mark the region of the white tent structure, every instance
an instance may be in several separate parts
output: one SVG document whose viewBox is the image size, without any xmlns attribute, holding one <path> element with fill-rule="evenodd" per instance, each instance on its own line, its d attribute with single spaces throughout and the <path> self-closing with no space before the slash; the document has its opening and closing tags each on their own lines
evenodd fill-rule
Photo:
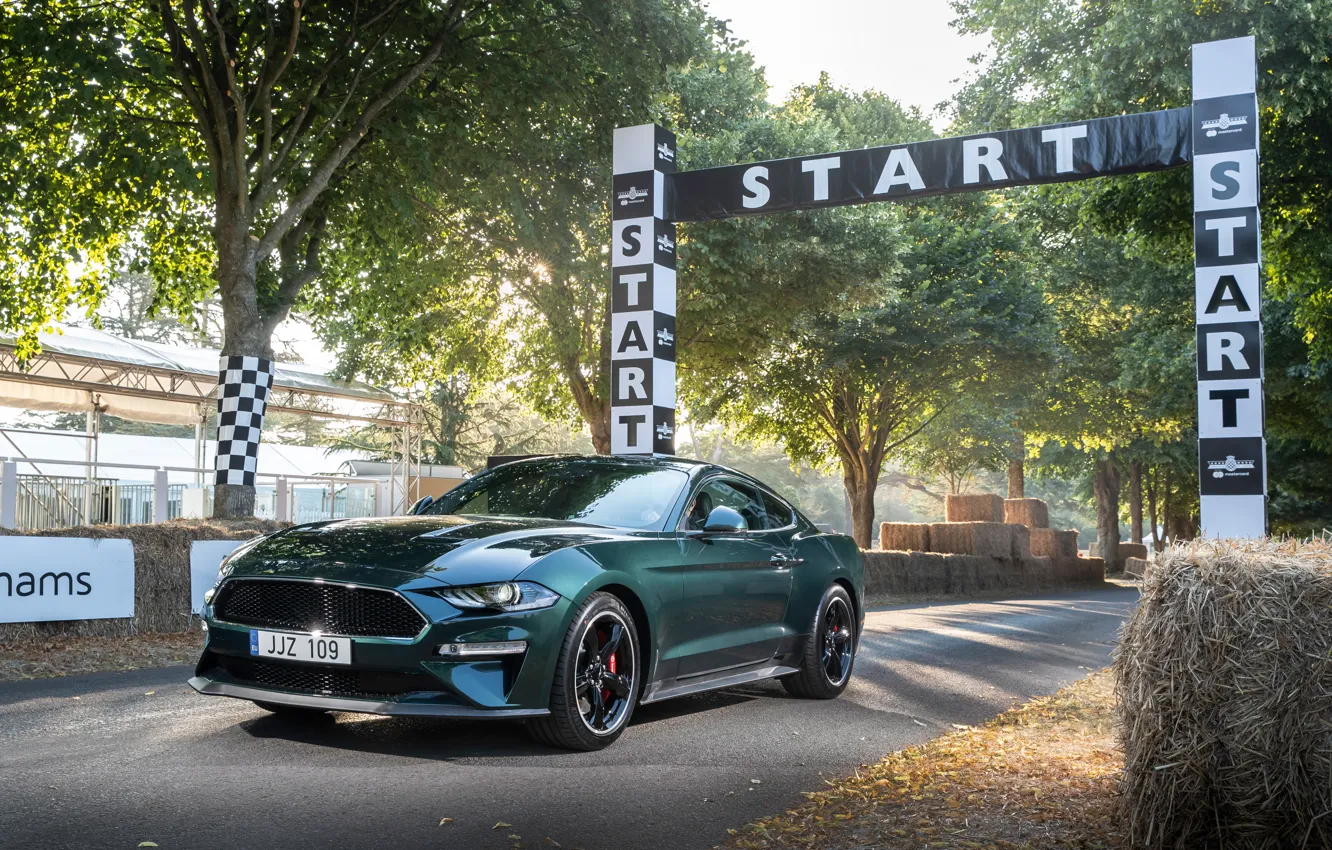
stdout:
<svg viewBox="0 0 1332 850">
<path fill-rule="evenodd" d="M 87 413 L 83 470 L 89 482 L 111 468 L 141 470 L 139 476 L 165 482 L 181 473 L 193 474 L 198 485 L 211 480 L 210 444 L 202 430 L 210 410 L 214 409 L 220 351 L 165 345 L 122 338 L 93 329 L 59 325 L 55 333 L 40 334 L 41 352 L 20 364 L 14 336 L 0 335 L 0 405 L 40 411 Z M 363 382 L 335 380 L 307 366 L 277 362 L 267 409 L 372 424 L 391 429 L 394 449 L 383 513 L 401 513 L 417 499 L 422 415 L 419 407 Z M 189 465 L 138 463 L 102 452 L 96 412 L 136 421 L 193 425 L 196 433 Z M 0 431 L 0 525 L 13 527 L 17 464 L 28 470 L 43 464 L 69 464 L 65 458 L 42 458 L 26 451 L 16 439 L 17 430 Z M 267 445 L 260 450 L 260 475 L 282 479 L 280 457 L 266 458 L 282 447 Z M 166 497 L 160 495 L 152 513 L 156 519 L 166 519 Z"/>
</svg>

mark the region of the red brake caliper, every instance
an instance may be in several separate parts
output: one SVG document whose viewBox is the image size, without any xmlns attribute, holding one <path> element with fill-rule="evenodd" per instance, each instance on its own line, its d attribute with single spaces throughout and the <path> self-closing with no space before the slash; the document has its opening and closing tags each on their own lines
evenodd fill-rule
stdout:
<svg viewBox="0 0 1332 850">
<path fill-rule="evenodd" d="M 608 669 L 611 674 L 617 674 L 617 663 L 615 655 L 613 653 L 608 660 Z M 603 689 L 603 700 L 610 700 L 610 689 Z"/>
</svg>

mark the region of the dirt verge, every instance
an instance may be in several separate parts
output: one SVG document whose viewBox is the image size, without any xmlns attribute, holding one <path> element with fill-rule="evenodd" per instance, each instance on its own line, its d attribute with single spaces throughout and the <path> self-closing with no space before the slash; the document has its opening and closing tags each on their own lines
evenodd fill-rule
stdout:
<svg viewBox="0 0 1332 850">
<path fill-rule="evenodd" d="M 1115 745 L 1113 719 L 1113 683 L 1108 672 L 1102 670 L 1049 697 L 1036 699 L 978 727 L 964 727 L 922 746 L 900 751 L 873 765 L 862 765 L 854 775 L 827 782 L 825 790 L 807 793 L 808 802 L 777 816 L 734 830 L 722 847 L 737 850 L 764 848 L 817 848 L 821 850 L 951 848 L 1005 848 L 1121 848 L 1126 846 L 1116 793 L 1123 760 Z"/>
</svg>

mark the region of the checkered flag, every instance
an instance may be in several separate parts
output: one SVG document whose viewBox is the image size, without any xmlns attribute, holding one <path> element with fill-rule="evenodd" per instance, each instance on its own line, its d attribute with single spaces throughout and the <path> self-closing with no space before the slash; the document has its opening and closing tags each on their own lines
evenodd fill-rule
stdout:
<svg viewBox="0 0 1332 850">
<path fill-rule="evenodd" d="M 256 357 L 223 355 L 221 359 L 218 383 L 218 442 L 215 465 L 215 484 L 254 486 L 258 452 L 264 416 L 273 379 L 274 361 Z"/>
</svg>

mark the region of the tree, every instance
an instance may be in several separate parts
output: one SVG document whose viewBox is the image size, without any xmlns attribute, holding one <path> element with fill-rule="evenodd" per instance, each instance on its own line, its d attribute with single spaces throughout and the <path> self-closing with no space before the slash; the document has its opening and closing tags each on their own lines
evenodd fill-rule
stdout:
<svg viewBox="0 0 1332 850">
<path fill-rule="evenodd" d="M 1003 214 L 978 195 L 875 208 L 884 219 L 878 241 L 896 255 L 884 278 L 873 281 L 873 295 L 861 305 L 800 314 L 785 333 L 770 341 L 747 372 L 718 377 L 710 386 L 712 403 L 722 417 L 743 426 L 747 434 L 781 441 L 793 461 L 820 465 L 839 464 L 852 513 L 852 534 L 862 547 L 870 546 L 874 516 L 874 494 L 886 460 L 962 398 L 1004 392 L 1041 355 L 1043 310 L 1038 292 L 1028 285 L 1016 257 L 1021 242 Z"/>
<path fill-rule="evenodd" d="M 1332 420 L 1312 412 L 1325 410 L 1330 377 L 1325 365 L 1332 350 L 1332 293 L 1323 270 L 1332 254 L 1332 205 L 1322 188 L 1332 171 L 1323 151 L 1330 118 L 1325 104 L 1332 87 L 1332 69 L 1325 60 L 1331 7 L 1325 0 L 1299 5 L 1241 3 L 1231 0 L 1200 6 L 1177 0 L 1072 5 L 1042 0 L 997 3 L 963 0 L 957 4 L 963 31 L 989 33 L 994 46 L 977 79 L 958 97 L 958 124 L 969 129 L 1023 125 L 1188 105 L 1191 101 L 1188 44 L 1253 33 L 1258 47 L 1265 289 L 1264 297 L 1271 518 L 1274 528 L 1290 527 L 1283 512 L 1289 508 L 1297 527 L 1308 528 L 1303 499 L 1276 499 L 1286 488 L 1308 493 L 1304 470 L 1319 461 L 1299 451 L 1282 450 L 1286 439 L 1312 449 L 1332 428 Z M 1064 218 L 1046 231 L 1062 245 L 1079 232 L 1114 246 L 1131 262 L 1156 270 L 1108 280 L 1100 273 L 1082 275 L 1083 284 L 1104 298 L 1103 318 L 1117 313 L 1130 319 L 1117 343 L 1116 370 L 1102 371 L 1107 392 L 1131 391 L 1124 399 L 1142 429 L 1123 417 L 1113 444 L 1160 467 L 1144 472 L 1150 511 L 1150 487 L 1169 495 L 1170 535 L 1189 536 L 1196 507 L 1196 433 L 1193 367 L 1192 207 L 1189 174 L 1183 171 L 1103 180 L 1016 194 L 1027 215 Z"/>
<path fill-rule="evenodd" d="M 1332 92 L 1332 66 L 1327 61 L 1327 44 L 1332 38 L 1332 2 L 1321 0 L 1297 4 L 1225 0 L 1201 5 L 1183 0 L 1120 0 L 1091 4 L 1070 4 L 1049 0 L 994 3 L 987 0 L 960 0 L 958 26 L 965 32 L 990 34 L 993 46 L 979 80 L 960 97 L 958 112 L 969 125 L 1032 123 L 1190 105 L 1191 99 L 1188 46 L 1195 43 L 1246 35 L 1255 36 L 1258 54 L 1262 181 L 1263 246 L 1272 294 L 1296 301 L 1294 320 L 1310 339 L 1315 358 L 1332 356 L 1332 288 L 1324 271 L 1332 258 L 1332 200 L 1324 188 L 1332 178 L 1332 164 L 1324 154 L 1332 123 L 1327 104 Z M 1192 227 L 1189 175 L 1182 170 L 1164 179 L 1099 180 L 1092 193 L 1093 215 L 1111 232 L 1134 232 L 1163 239 L 1170 245 L 1186 244 Z"/>
<path fill-rule="evenodd" d="M 990 409 L 979 399 L 964 396 L 952 404 L 922 431 L 917 439 L 904 445 L 897 455 L 905 468 L 920 475 L 938 478 L 947 483 L 951 494 L 963 493 L 977 472 L 1007 470 L 1015 441 L 1020 439 L 1007 412 Z"/>
<path fill-rule="evenodd" d="M 76 195 L 81 211 L 103 202 L 127 209 L 100 229 L 89 214 L 76 233 L 47 232 L 47 242 L 77 249 L 87 242 L 89 257 L 110 270 L 139 242 L 141 263 L 169 286 L 162 303 L 182 313 L 197 296 L 218 287 L 225 319 L 224 354 L 269 357 L 271 333 L 322 272 L 328 254 L 365 243 L 342 229 L 366 208 L 392 207 L 410 189 L 443 174 L 456 181 L 510 164 L 491 159 L 471 135 L 475 118 L 500 115 L 515 140 L 541 137 L 531 118 L 555 103 L 573 111 L 590 82 L 609 75 L 628 102 L 647 100 L 660 64 L 693 40 L 699 16 L 691 5 L 603 0 L 388 0 L 318 4 L 193 0 L 80 6 L 47 0 L 23 3 L 12 30 L 58 51 L 6 67 L 7 77 L 35 77 L 44 89 L 7 102 L 16 109 L 46 96 L 57 104 L 30 135 L 48 142 L 65 131 L 114 146 L 123 127 L 133 152 L 99 163 L 74 144 L 49 155 L 48 182 L 67 163 L 105 192 L 50 190 L 35 178 L 6 198 L 13 229 L 29 231 L 34 209 L 44 214 L 66 195 Z M 23 297 L 54 281 L 70 289 L 52 250 L 5 269 L 21 304 L 7 318 L 26 327 L 52 314 L 50 301 Z M 252 511 L 253 487 L 220 484 L 215 501 L 221 517 Z M 613 70 L 637 68 L 639 80 Z M 84 299 L 96 299 L 94 280 Z"/>
</svg>

